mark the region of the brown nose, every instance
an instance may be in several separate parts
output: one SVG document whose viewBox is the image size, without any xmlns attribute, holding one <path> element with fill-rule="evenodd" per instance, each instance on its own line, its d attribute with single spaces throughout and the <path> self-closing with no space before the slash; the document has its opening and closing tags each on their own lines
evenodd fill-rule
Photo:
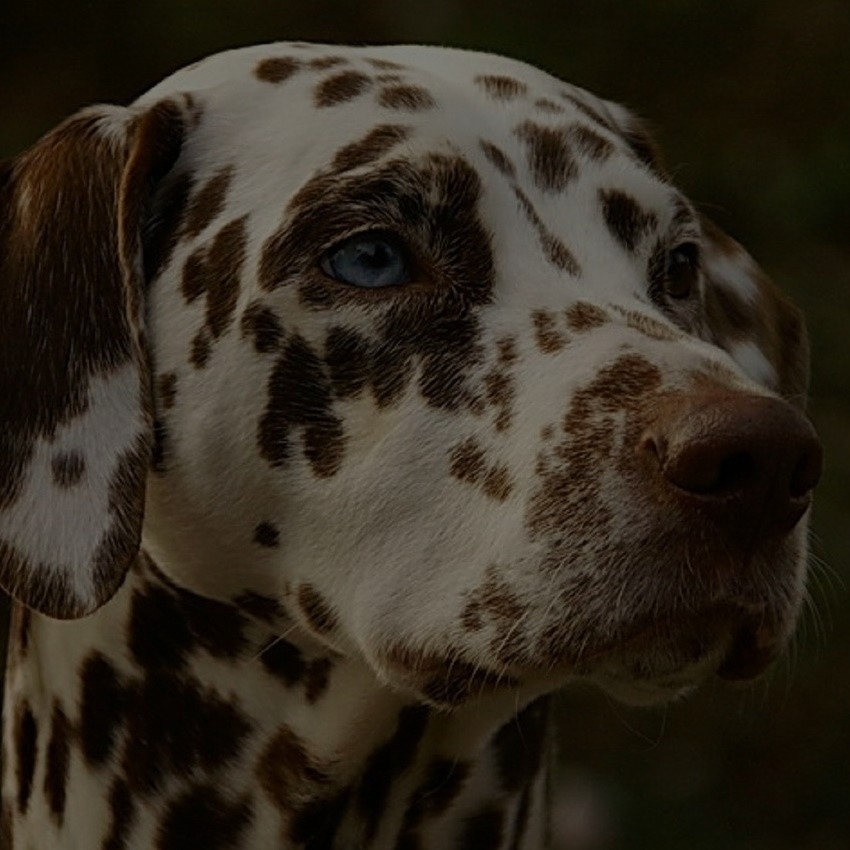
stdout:
<svg viewBox="0 0 850 850">
<path fill-rule="evenodd" d="M 787 533 L 795 526 L 810 505 L 812 490 L 819 480 L 822 464 L 821 445 L 810 423 L 790 405 L 778 399 L 730 394 L 691 397 L 667 404 L 653 425 L 642 435 L 641 448 L 648 452 L 659 469 L 667 486 L 686 507 L 696 508 L 711 515 L 719 524 L 732 532 L 739 532 L 752 541 Z"/>
</svg>

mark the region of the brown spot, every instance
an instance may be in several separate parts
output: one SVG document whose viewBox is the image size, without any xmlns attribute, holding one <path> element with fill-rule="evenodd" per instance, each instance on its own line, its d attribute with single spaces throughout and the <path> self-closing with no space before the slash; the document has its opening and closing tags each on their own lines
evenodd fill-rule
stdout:
<svg viewBox="0 0 850 850">
<path fill-rule="evenodd" d="M 333 75 L 322 80 L 316 87 L 314 93 L 314 101 L 317 107 L 321 108 L 334 106 L 352 100 L 365 92 L 371 85 L 371 78 L 360 72 L 353 70 L 348 70 Z"/>
<path fill-rule="evenodd" d="M 512 364 L 517 361 L 518 355 L 516 345 L 516 338 L 511 336 L 500 337 L 497 343 L 499 362 L 506 366 Z"/>
<path fill-rule="evenodd" d="M 298 647 L 278 636 L 272 639 L 267 646 L 263 648 L 260 659 L 264 669 L 290 687 L 301 682 L 305 675 L 307 666 L 302 653 Z"/>
<path fill-rule="evenodd" d="M 124 850 L 128 845 L 129 838 L 136 812 L 136 805 L 126 782 L 121 779 L 115 779 L 110 789 L 109 796 L 110 820 L 109 831 L 104 841 L 102 850 Z"/>
<path fill-rule="evenodd" d="M 548 98 L 538 98 L 533 102 L 536 109 L 548 114 L 560 114 L 564 112 L 564 107 Z"/>
<path fill-rule="evenodd" d="M 516 128 L 515 133 L 526 145 L 528 164 L 537 187 L 544 191 L 551 192 L 563 191 L 579 171 L 571 150 L 569 136 L 565 130 L 543 126 L 530 121 L 525 121 Z"/>
<path fill-rule="evenodd" d="M 305 673 L 305 696 L 309 704 L 314 704 L 323 696 L 327 689 L 330 675 L 333 665 L 332 661 L 328 658 L 319 658 L 310 662 Z"/>
<path fill-rule="evenodd" d="M 174 589 L 163 586 L 150 586 L 145 591 L 137 590 L 132 597 L 129 625 L 128 644 L 136 662 L 146 669 L 178 669 L 186 664 L 188 653 L 201 648 L 215 657 L 232 659 L 238 657 L 247 644 L 245 618 L 235 606 L 228 603 L 202 597 L 181 589 Z"/>
<path fill-rule="evenodd" d="M 283 466 L 291 456 L 291 430 L 296 427 L 303 428 L 304 453 L 316 476 L 325 478 L 334 475 L 341 466 L 345 443 L 345 437 L 340 419 L 333 413 L 332 387 L 321 360 L 303 338 L 296 335 L 291 338 L 281 354 L 269 379 L 267 405 L 260 422 L 258 436 L 261 454 L 273 467 Z"/>
<path fill-rule="evenodd" d="M 394 147 L 409 137 L 410 128 L 402 125 L 383 124 L 373 128 L 366 136 L 359 140 L 346 145 L 337 152 L 332 163 L 332 168 L 339 172 L 346 172 L 373 163 L 390 151 Z"/>
<path fill-rule="evenodd" d="M 528 89 L 527 85 L 523 82 L 511 77 L 502 75 L 479 75 L 474 78 L 474 82 L 479 86 L 491 97 L 498 100 L 512 100 L 527 93 Z"/>
<path fill-rule="evenodd" d="M 167 410 L 173 408 L 176 397 L 177 381 L 177 377 L 176 373 L 172 371 L 160 375 L 157 382 L 157 393 L 163 408 Z"/>
<path fill-rule="evenodd" d="M 378 102 L 380 106 L 387 108 L 408 111 L 422 111 L 436 107 L 436 102 L 429 92 L 421 86 L 407 85 L 394 85 L 382 89 L 378 96 Z"/>
<path fill-rule="evenodd" d="M 15 754 L 18 811 L 22 814 L 26 813 L 31 795 L 36 764 L 37 754 L 37 742 L 38 732 L 35 717 L 28 703 L 24 702 L 17 708 L 14 724 L 13 735 Z"/>
<path fill-rule="evenodd" d="M 200 369 L 205 367 L 211 354 L 211 341 L 206 328 L 201 328 L 193 338 L 190 351 L 189 361 L 193 367 Z"/>
<path fill-rule="evenodd" d="M 366 61 L 373 67 L 379 70 L 388 71 L 397 71 L 404 70 L 406 66 L 390 60 L 371 58 L 367 58 Z"/>
<path fill-rule="evenodd" d="M 333 609 L 319 593 L 310 584 L 301 584 L 298 590 L 297 599 L 299 607 L 310 626 L 319 634 L 326 634 L 335 630 L 338 625 L 337 616 Z"/>
<path fill-rule="evenodd" d="M 627 326 L 654 340 L 671 342 L 681 340 L 684 335 L 679 331 L 639 311 L 625 309 L 615 305 L 614 309 L 626 319 Z"/>
<path fill-rule="evenodd" d="M 67 784 L 70 764 L 70 748 L 72 728 L 58 701 L 54 701 L 53 713 L 51 723 L 51 736 L 48 744 L 44 785 L 44 791 L 51 814 L 58 825 L 62 825 L 65 809 Z"/>
<path fill-rule="evenodd" d="M 90 766 L 97 767 L 104 764 L 112 755 L 118 733 L 122 725 L 127 704 L 127 694 L 119 675 L 110 662 L 101 653 L 93 652 L 82 664 L 79 675 L 81 683 L 79 733 L 84 757 Z"/>
<path fill-rule="evenodd" d="M 174 176 L 163 188 L 158 199 L 156 214 L 143 232 L 143 246 L 144 278 L 148 284 L 157 279 L 170 263 L 175 248 L 179 242 L 183 229 L 184 218 L 194 183 L 193 177 L 189 174 Z"/>
<path fill-rule="evenodd" d="M 494 369 L 485 375 L 484 382 L 486 398 L 489 404 L 497 408 L 497 415 L 494 423 L 497 431 L 501 432 L 508 429 L 512 418 L 512 408 L 515 397 L 515 388 L 512 376 L 507 372 Z"/>
<path fill-rule="evenodd" d="M 506 467 L 502 465 L 487 466 L 485 454 L 474 438 L 470 437 L 452 450 L 450 457 L 450 470 L 452 475 L 459 480 L 473 484 L 478 484 L 487 496 L 498 501 L 506 500 L 513 488 L 509 473 Z"/>
<path fill-rule="evenodd" d="M 59 487 L 65 489 L 73 487 L 81 482 L 85 473 L 85 460 L 79 452 L 73 451 L 57 453 L 51 460 L 51 468 L 54 483 Z"/>
<path fill-rule="evenodd" d="M 477 483 L 481 478 L 486 468 L 485 454 L 474 438 L 469 438 L 453 450 L 450 457 L 451 468 L 451 474 L 459 480 L 471 483 Z"/>
<path fill-rule="evenodd" d="M 134 683 L 127 697 L 134 710 L 125 713 L 126 731 L 120 770 L 134 794 L 149 794 L 163 787 L 172 775 L 181 778 L 217 774 L 229 765 L 243 750 L 246 738 L 252 727 L 250 722 L 240 710 L 235 695 L 225 699 L 217 692 L 204 686 L 191 675 L 175 675 L 166 670 L 148 670 L 144 678 Z M 177 847 L 199 846 L 190 841 Z"/>
<path fill-rule="evenodd" d="M 344 64 L 348 64 L 348 60 L 339 56 L 326 56 L 313 58 L 307 64 L 311 70 L 324 70 Z"/>
<path fill-rule="evenodd" d="M 496 654 L 502 654 L 505 630 L 515 631 L 517 624 L 522 618 L 524 608 L 515 591 L 500 577 L 498 567 L 489 567 L 486 574 L 486 579 L 482 585 L 466 594 L 467 600 L 461 615 L 461 622 L 466 631 L 479 631 L 489 622 L 495 629 L 493 644 Z"/>
<path fill-rule="evenodd" d="M 366 846 L 373 842 L 380 824 L 386 812 L 386 807 L 393 784 L 404 774 L 415 760 L 418 748 L 427 727 L 430 711 L 426 706 L 407 706 L 399 712 L 397 726 L 392 737 L 372 754 L 365 765 L 357 787 L 356 804 L 364 820 L 364 836 Z"/>
<path fill-rule="evenodd" d="M 325 358 L 335 395 L 340 398 L 355 397 L 369 379 L 370 346 L 362 336 L 352 329 L 335 326 L 329 329 L 326 340 L 326 353 Z"/>
<path fill-rule="evenodd" d="M 619 132 L 610 119 L 594 108 L 573 94 L 568 92 L 561 92 L 560 95 L 563 99 L 596 123 L 614 132 Z"/>
<path fill-rule="evenodd" d="M 581 268 L 577 261 L 567 247 L 555 236 L 550 232 L 542 220 L 528 197 L 518 186 L 514 186 L 514 192 L 522 210 L 537 232 L 539 241 L 548 260 L 557 268 L 573 276 L 580 276 Z"/>
<path fill-rule="evenodd" d="M 599 196 L 606 224 L 614 237 L 628 252 L 633 252 L 641 241 L 659 226 L 657 216 L 654 212 L 644 210 L 633 197 L 621 191 L 600 189 Z"/>
<path fill-rule="evenodd" d="M 543 462 L 538 470 L 541 480 L 529 503 L 527 525 L 533 540 L 549 534 L 560 540 L 571 534 L 579 543 L 590 533 L 595 541 L 609 519 L 611 507 L 599 497 L 600 475 L 616 461 L 615 423 L 622 414 L 633 417 L 642 405 L 649 403 L 662 382 L 661 370 L 638 354 L 624 354 L 598 372 L 595 378 L 573 394 L 569 410 L 563 422 L 563 440 L 553 447 L 552 463 Z M 554 634 L 552 644 L 560 650 L 562 638 Z M 562 569 L 563 563 L 557 558 L 552 567 Z M 633 449 L 625 449 L 632 458 Z"/>
<path fill-rule="evenodd" d="M 278 350 L 284 336 L 284 331 L 275 313 L 269 308 L 258 302 L 254 302 L 245 309 L 240 321 L 241 336 L 246 339 L 251 338 L 255 349 L 258 353 L 270 353 Z"/>
<path fill-rule="evenodd" d="M 181 235 L 185 238 L 195 238 L 212 223 L 215 218 L 220 215 L 224 207 L 228 190 L 232 181 L 234 171 L 232 167 L 225 167 L 205 183 L 191 199 L 186 209 Z"/>
<path fill-rule="evenodd" d="M 510 179 L 515 179 L 516 175 L 516 170 L 514 164 L 507 155 L 500 148 L 488 141 L 481 140 L 480 145 L 489 162 L 502 174 Z"/>
<path fill-rule="evenodd" d="M 581 124 L 575 124 L 568 129 L 569 138 L 575 150 L 593 160 L 597 162 L 605 162 L 614 153 L 614 146 L 612 142 L 593 130 Z"/>
<path fill-rule="evenodd" d="M 568 327 L 575 332 L 580 333 L 589 331 L 601 327 L 611 319 L 602 308 L 588 302 L 577 302 L 566 310 L 565 314 Z"/>
<path fill-rule="evenodd" d="M 545 442 L 552 440 L 555 434 L 554 425 L 550 424 L 543 427 L 540 432 L 541 440 Z"/>
<path fill-rule="evenodd" d="M 513 484 L 510 478 L 510 473 L 506 467 L 500 465 L 488 469 L 482 483 L 482 489 L 485 494 L 494 500 L 502 502 L 508 498 L 513 489 Z"/>
<path fill-rule="evenodd" d="M 556 314 L 543 310 L 537 310 L 532 313 L 532 318 L 535 330 L 535 337 L 538 348 L 545 353 L 551 354 L 559 352 L 566 346 L 568 339 L 566 335 L 557 328 Z"/>
<path fill-rule="evenodd" d="M 279 531 L 275 525 L 265 521 L 258 524 L 254 530 L 253 541 L 259 545 L 266 548 L 277 548 L 279 545 Z"/>
<path fill-rule="evenodd" d="M 168 803 L 157 832 L 156 845 L 157 850 L 184 850 L 189 847 L 204 848 L 208 850 L 227 850 L 238 846 L 241 842 L 241 837 L 251 822 L 252 816 L 252 807 L 246 799 L 236 801 L 229 799 L 213 784 L 197 784 L 182 792 Z"/>
<path fill-rule="evenodd" d="M 260 61 L 256 67 L 254 72 L 256 77 L 262 81 L 275 84 L 283 82 L 288 79 L 300 69 L 301 65 L 299 60 L 289 57 L 272 57 Z"/>
<path fill-rule="evenodd" d="M 282 725 L 264 749 L 257 764 L 256 773 L 262 789 L 275 805 L 283 812 L 291 811 L 304 802 L 318 795 L 329 782 L 326 766 L 313 758 L 307 745 L 288 726 Z"/>
<path fill-rule="evenodd" d="M 247 237 L 246 215 L 224 226 L 216 235 L 209 246 L 203 246 L 189 256 L 184 266 L 181 288 L 186 300 L 190 303 L 202 295 L 206 294 L 206 326 L 212 339 L 218 339 L 228 328 L 232 320 L 239 290 L 242 268 L 245 260 Z"/>
</svg>

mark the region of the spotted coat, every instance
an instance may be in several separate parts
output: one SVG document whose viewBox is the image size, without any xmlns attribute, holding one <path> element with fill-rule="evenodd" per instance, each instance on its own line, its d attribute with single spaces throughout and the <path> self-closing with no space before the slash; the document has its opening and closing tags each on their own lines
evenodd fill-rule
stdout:
<svg viewBox="0 0 850 850">
<path fill-rule="evenodd" d="M 808 363 L 802 321 L 740 246 L 700 216 L 670 180 L 649 136 L 630 112 L 519 62 L 481 54 L 425 47 L 350 48 L 278 43 L 215 55 L 173 75 L 129 107 L 84 109 L 0 171 L 0 419 L 0 582 L 15 598 L 4 714 L 1 846 L 18 850 L 319 848 L 536 850 L 548 846 L 548 694 L 569 679 L 586 678 L 633 702 L 670 699 L 717 671 L 731 679 L 754 676 L 785 644 L 804 594 L 805 516 L 818 465 L 816 441 L 802 416 Z M 400 246 L 406 274 L 385 287 L 362 286 L 328 263 L 359 238 Z M 782 460 L 763 471 L 761 442 Z"/>
</svg>

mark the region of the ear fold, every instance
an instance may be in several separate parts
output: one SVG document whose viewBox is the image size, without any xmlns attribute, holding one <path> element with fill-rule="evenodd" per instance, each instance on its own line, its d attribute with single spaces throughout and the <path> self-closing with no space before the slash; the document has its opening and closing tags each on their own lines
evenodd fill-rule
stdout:
<svg viewBox="0 0 850 850">
<path fill-rule="evenodd" d="M 155 183 L 176 161 L 182 140 L 182 119 L 176 106 L 165 101 L 140 114 L 113 107 L 96 107 L 71 118 L 16 160 L 0 165 L 0 568 L 0 585 L 18 600 L 42 613 L 61 618 L 80 617 L 95 610 L 116 592 L 139 546 L 146 472 L 152 445 L 152 409 L 149 372 L 143 336 L 143 296 L 141 232 L 145 208 Z"/>
<path fill-rule="evenodd" d="M 742 247 L 707 219 L 702 219 L 703 239 L 702 264 L 706 280 L 706 309 L 709 339 L 727 351 L 749 377 L 782 396 L 801 410 L 805 408 L 809 371 L 809 349 L 805 326 L 801 312 L 790 303 Z"/>
</svg>

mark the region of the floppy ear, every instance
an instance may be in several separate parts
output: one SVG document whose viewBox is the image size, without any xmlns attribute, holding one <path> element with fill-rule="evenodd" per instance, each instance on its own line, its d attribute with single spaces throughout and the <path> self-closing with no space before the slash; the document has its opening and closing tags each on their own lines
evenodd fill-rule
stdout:
<svg viewBox="0 0 850 850">
<path fill-rule="evenodd" d="M 165 101 L 141 113 L 115 107 L 94 107 L 72 117 L 15 160 L 0 164 L 0 513 L 0 585 L 22 603 L 56 618 L 84 617 L 106 602 L 119 587 L 139 546 L 146 474 L 152 446 L 152 404 L 144 332 L 141 228 L 151 190 L 177 159 L 182 141 L 182 118 L 175 104 Z"/>
<path fill-rule="evenodd" d="M 801 410 L 805 408 L 809 374 L 809 346 L 802 313 L 789 302 L 749 255 L 744 248 L 707 219 L 702 219 L 703 237 L 702 265 L 706 280 L 706 313 L 709 339 L 727 351 L 750 378 L 780 395 Z"/>
</svg>

